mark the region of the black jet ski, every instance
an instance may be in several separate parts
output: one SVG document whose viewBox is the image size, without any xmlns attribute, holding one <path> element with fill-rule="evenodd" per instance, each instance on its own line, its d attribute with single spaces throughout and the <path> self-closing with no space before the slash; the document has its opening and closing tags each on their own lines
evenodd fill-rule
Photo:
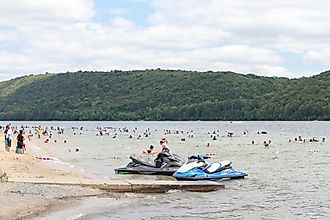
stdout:
<svg viewBox="0 0 330 220">
<path fill-rule="evenodd" d="M 172 176 L 177 170 L 180 167 L 184 164 L 184 161 L 177 155 L 173 154 L 173 155 L 168 152 L 160 152 L 157 156 L 157 157 L 153 162 L 150 158 L 146 157 L 137 156 L 133 154 L 129 158 L 132 160 L 126 167 L 114 169 L 117 174 L 133 174 L 156 175 L 167 175 Z"/>
</svg>

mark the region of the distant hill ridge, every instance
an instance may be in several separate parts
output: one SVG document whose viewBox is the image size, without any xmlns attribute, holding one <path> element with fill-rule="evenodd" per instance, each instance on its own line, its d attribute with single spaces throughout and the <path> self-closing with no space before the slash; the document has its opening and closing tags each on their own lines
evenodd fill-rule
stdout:
<svg viewBox="0 0 330 220">
<path fill-rule="evenodd" d="M 0 120 L 330 120 L 330 70 L 315 76 L 296 79 L 257 76 L 250 74 L 246 75 L 229 72 L 204 72 L 173 70 L 158 70 L 95 72 L 70 72 L 66 73 L 33 75 L 16 78 L 8 81 L 0 82 Z"/>
</svg>

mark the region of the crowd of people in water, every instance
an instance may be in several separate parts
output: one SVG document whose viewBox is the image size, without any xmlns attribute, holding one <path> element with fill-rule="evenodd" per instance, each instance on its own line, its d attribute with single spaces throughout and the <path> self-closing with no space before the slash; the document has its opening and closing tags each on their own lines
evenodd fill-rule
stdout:
<svg viewBox="0 0 330 220">
<path fill-rule="evenodd" d="M 315 142 L 322 142 L 324 143 L 326 139 L 327 138 L 323 137 L 322 138 L 320 141 L 319 139 L 315 137 L 309 138 L 302 138 L 302 136 L 297 136 L 299 137 L 295 137 L 292 141 L 292 139 L 287 140 L 291 143 L 291 142 L 300 143 Z"/>
<path fill-rule="evenodd" d="M 122 132 L 129 133 L 128 139 L 134 139 L 141 140 L 142 138 L 146 138 L 151 137 L 152 133 L 150 128 L 148 128 L 142 132 L 138 133 L 139 129 L 137 127 L 131 130 L 126 127 L 122 128 L 104 127 L 98 127 L 97 129 L 99 133 L 95 134 L 98 136 L 108 135 L 112 135 L 112 138 L 116 138 L 118 134 Z M 210 139 L 204 146 L 211 147 L 214 142 L 221 138 L 227 137 L 228 138 L 237 138 L 243 136 L 249 136 L 249 131 L 244 131 L 240 134 L 236 134 L 232 131 L 228 131 L 225 133 L 221 133 L 220 130 L 215 130 L 207 132 Z M 194 138 L 195 135 L 193 130 L 186 131 L 182 130 L 178 130 L 164 129 L 163 134 L 165 136 L 172 135 L 172 134 L 181 136 L 180 141 L 183 142 L 190 138 Z M 148 148 L 143 150 L 141 154 L 156 154 L 160 152 L 155 150 L 155 146 L 152 144 Z M 270 148 L 273 143 L 271 139 L 267 139 L 269 140 L 264 140 L 259 143 L 262 146 L 266 148 Z M 262 130 L 255 133 L 258 135 L 267 135 L 269 132 Z M 300 135 L 299 138 L 295 138 L 296 143 L 300 141 L 306 142 L 306 139 L 302 139 Z M 309 142 L 318 142 L 319 140 L 314 137 L 314 138 L 309 139 Z M 258 145 L 257 140 L 251 140 L 251 145 Z M 320 140 L 323 142 L 326 142 L 324 137 Z M 114 132 L 110 132 L 106 129 L 112 129 Z M 164 144 L 168 144 L 168 141 L 164 138 L 162 139 L 166 140 Z M 161 147 L 164 143 L 160 143 Z M 291 140 L 288 141 L 291 142 Z"/>
<path fill-rule="evenodd" d="M 58 143 L 57 139 L 53 138 L 53 134 L 56 133 L 59 135 L 64 134 L 66 130 L 71 129 L 73 135 L 82 135 L 84 131 L 88 131 L 83 126 L 79 127 L 63 128 L 64 127 L 55 126 L 43 127 L 39 125 L 30 127 L 26 126 L 14 126 L 10 123 L 4 126 L 0 126 L 4 133 L 5 148 L 8 152 L 12 150 L 13 144 L 15 147 L 15 153 L 22 154 L 26 151 L 25 138 L 31 140 L 32 136 L 38 139 L 42 139 L 44 144 L 53 143 Z M 139 140 L 153 136 L 153 132 L 157 132 L 157 129 L 153 130 L 149 128 L 141 130 L 137 127 L 130 129 L 127 127 L 122 127 L 118 128 L 110 126 L 106 126 L 104 127 L 96 127 L 96 136 L 102 137 L 103 136 L 109 136 L 113 139 L 116 139 L 118 135 L 125 134 L 130 139 L 134 139 Z M 142 150 L 142 154 L 147 154 L 154 155 L 164 151 L 169 151 L 167 136 L 174 135 L 180 137 L 180 141 L 184 142 L 195 137 L 196 136 L 193 130 L 178 130 L 164 129 L 163 132 L 164 137 L 159 141 L 160 150 L 156 150 L 155 144 L 151 144 L 147 149 Z M 240 133 L 235 133 L 232 131 L 221 132 L 220 130 L 207 131 L 209 139 L 204 145 L 206 147 L 211 147 L 215 142 L 221 138 L 230 138 L 247 137 L 253 135 L 249 135 L 249 131 L 243 131 Z M 309 138 L 304 138 L 299 136 L 289 140 L 289 142 L 297 143 L 320 142 L 325 142 L 325 136 L 319 139 L 315 137 Z M 252 145 L 260 145 L 266 148 L 270 148 L 272 145 L 272 140 L 268 139 L 269 140 L 263 140 L 260 144 L 255 140 L 250 140 Z M 268 131 L 257 131 L 256 135 L 267 135 Z M 78 152 L 80 151 L 79 147 L 74 148 L 74 150 L 68 149 L 69 153 L 73 151 Z M 68 140 L 64 139 L 61 143 L 66 144 Z"/>
</svg>

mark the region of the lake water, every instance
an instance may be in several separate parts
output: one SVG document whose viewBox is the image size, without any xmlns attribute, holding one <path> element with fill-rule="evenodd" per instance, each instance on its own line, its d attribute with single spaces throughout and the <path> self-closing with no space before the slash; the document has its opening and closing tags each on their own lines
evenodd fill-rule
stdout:
<svg viewBox="0 0 330 220">
<path fill-rule="evenodd" d="M 43 143 L 46 137 L 39 139 L 33 137 L 32 141 L 42 149 L 32 148 L 33 153 L 40 156 L 49 156 L 58 158 L 61 166 L 68 170 L 86 175 L 92 178 L 103 179 L 119 178 L 124 179 L 167 179 L 173 177 L 129 175 L 118 175 L 114 174 L 114 168 L 125 166 L 129 161 L 128 156 L 133 153 L 139 154 L 151 144 L 157 147 L 160 138 L 165 136 L 169 141 L 171 151 L 185 158 L 194 153 L 215 153 L 211 161 L 231 160 L 235 169 L 247 172 L 249 176 L 245 179 L 224 181 L 226 188 L 215 192 L 207 193 L 201 193 L 174 191 L 163 194 L 119 194 L 117 198 L 92 198 L 84 199 L 79 207 L 62 210 L 51 214 L 43 219 L 328 219 L 330 215 L 330 188 L 328 180 L 330 176 L 330 146 L 329 142 L 330 122 L 212 122 L 149 122 L 139 121 L 137 122 L 15 122 L 14 125 L 43 126 L 59 126 L 64 128 L 64 134 L 58 134 L 54 132 L 48 144 Z M 109 135 L 98 135 L 97 127 L 112 127 L 106 131 Z M 269 148 L 265 148 L 262 144 L 263 140 L 272 142 Z M 300 136 L 307 141 L 294 142 L 294 138 Z M 129 132 L 121 132 L 119 128 L 128 128 Z M 227 137 L 228 132 L 234 132 L 233 137 Z M 308 142 L 314 137 L 320 142 Z M 215 131 L 216 140 L 210 138 Z M 73 131 L 71 127 L 84 128 Z M 165 130 L 170 130 L 172 134 L 165 134 Z M 257 134 L 264 130 L 268 134 Z M 145 132 L 150 133 L 145 138 Z M 321 138 L 326 138 L 324 144 Z M 253 139 L 256 144 L 251 144 Z M 210 142 L 210 147 L 205 146 Z M 79 147 L 79 152 L 74 151 Z"/>
</svg>

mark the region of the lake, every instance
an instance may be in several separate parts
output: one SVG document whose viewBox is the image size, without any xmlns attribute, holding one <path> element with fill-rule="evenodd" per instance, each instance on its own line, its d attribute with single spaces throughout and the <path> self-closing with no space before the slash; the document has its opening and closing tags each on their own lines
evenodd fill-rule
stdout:
<svg viewBox="0 0 330 220">
<path fill-rule="evenodd" d="M 130 175 L 118 175 L 114 173 L 114 168 L 125 166 L 129 161 L 128 156 L 133 153 L 140 154 L 143 149 L 147 149 L 151 144 L 160 149 L 158 145 L 160 137 L 167 137 L 172 152 L 186 159 L 189 155 L 198 153 L 202 154 L 209 153 L 215 154 L 210 161 L 231 160 L 236 170 L 247 172 L 249 176 L 244 179 L 224 181 L 226 188 L 215 192 L 203 193 L 174 191 L 163 194 L 121 194 L 116 198 L 90 198 L 84 199 L 79 207 L 65 209 L 51 214 L 44 219 L 327 219 L 330 214 L 329 182 L 330 158 L 330 146 L 329 142 L 330 122 L 313 121 L 309 122 L 274 122 L 270 121 L 254 122 L 217 122 L 213 121 L 177 122 L 148 122 L 142 121 L 132 122 L 12 122 L 13 125 L 25 125 L 29 127 L 40 125 L 44 127 L 58 126 L 64 128 L 64 134 L 59 134 L 54 131 L 48 144 L 43 143 L 48 136 L 40 139 L 33 137 L 31 141 L 41 148 L 32 147 L 31 151 L 35 154 L 41 156 L 48 156 L 58 158 L 55 162 L 66 169 L 98 179 L 167 179 L 173 177 Z M 265 148 L 262 143 L 271 140 L 270 148 Z M 103 127 L 102 136 L 96 128 Z M 304 141 L 293 141 L 300 136 Z M 319 142 L 308 142 L 313 138 Z M 228 137 L 228 132 L 233 133 L 232 137 Z M 263 130 L 268 134 L 260 134 Z M 124 127 L 129 132 L 124 132 Z M 321 142 L 324 137 L 326 142 Z"/>
</svg>

